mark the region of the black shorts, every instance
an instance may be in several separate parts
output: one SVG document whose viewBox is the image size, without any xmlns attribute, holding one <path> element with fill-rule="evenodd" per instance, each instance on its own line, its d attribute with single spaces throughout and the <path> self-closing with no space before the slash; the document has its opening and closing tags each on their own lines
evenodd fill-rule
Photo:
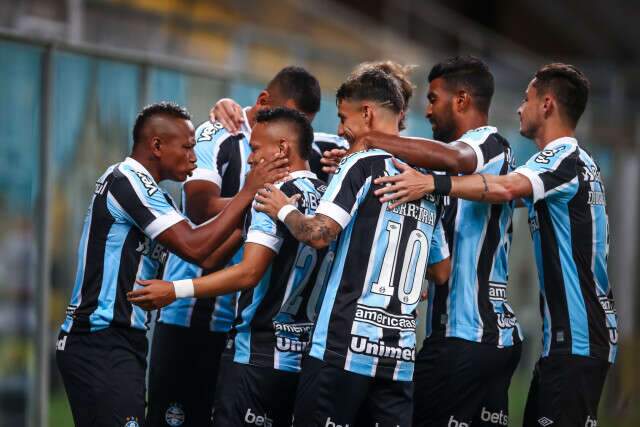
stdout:
<svg viewBox="0 0 640 427">
<path fill-rule="evenodd" d="M 290 427 L 292 422 L 293 408 L 299 373 L 282 371 L 267 367 L 260 367 L 233 362 L 230 358 L 225 357 L 219 377 L 215 402 L 214 425 L 226 427 L 245 426 Z"/>
<path fill-rule="evenodd" d="M 148 344 L 145 331 L 120 328 L 108 328 L 97 332 L 68 334 L 64 332 L 59 333 L 56 355 L 57 364 L 64 383 L 76 427 L 93 426 L 116 426 L 137 427 L 143 425 L 145 409 L 145 377 L 147 348 Z"/>
<path fill-rule="evenodd" d="M 227 334 L 200 329 L 182 327 L 158 322 L 155 326 L 151 351 L 149 374 L 149 406 L 146 425 L 155 427 L 166 426 L 188 427 L 193 426 L 203 427 L 210 426 L 220 358 L 225 346 Z"/>
<path fill-rule="evenodd" d="M 294 427 L 340 427 L 348 426 L 411 427 L 413 383 L 370 377 L 350 372 L 309 356 L 304 359 L 295 404 Z"/>
<path fill-rule="evenodd" d="M 568 427 L 597 427 L 597 410 L 607 373 L 610 365 L 608 361 L 588 357 L 568 355 L 552 355 L 542 358 L 537 362 L 534 372 L 525 409 L 523 427 Z"/>
<path fill-rule="evenodd" d="M 424 346 L 417 356 L 414 378 L 415 385 L 414 404 L 414 426 L 455 427 L 482 426 L 508 426 L 508 390 L 513 373 L 520 359 L 522 345 L 500 348 L 493 345 L 478 343 L 455 338 L 431 338 L 426 340 Z"/>
</svg>

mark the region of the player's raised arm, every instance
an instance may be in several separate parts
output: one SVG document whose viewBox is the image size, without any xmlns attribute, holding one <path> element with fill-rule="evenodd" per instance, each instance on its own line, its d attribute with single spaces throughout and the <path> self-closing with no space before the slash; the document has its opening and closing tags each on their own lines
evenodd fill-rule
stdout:
<svg viewBox="0 0 640 427">
<path fill-rule="evenodd" d="M 242 107 L 232 99 L 228 98 L 223 98 L 216 102 L 216 104 L 210 109 L 210 121 L 213 122 L 219 121 L 231 134 L 237 134 L 240 130 L 241 127 L 244 122 L 244 116 L 242 112 Z"/>
<path fill-rule="evenodd" d="M 377 148 L 382 149 L 405 161 L 410 164 L 434 170 L 446 171 L 452 174 L 469 174 L 475 172 L 477 165 L 477 156 L 472 147 L 465 143 L 456 141 L 448 144 L 438 141 L 420 138 L 412 138 L 386 134 L 379 132 L 369 132 L 361 137 L 363 144 L 368 148 Z"/>
<path fill-rule="evenodd" d="M 196 228 L 192 228 L 186 221 L 181 221 L 159 234 L 157 238 L 162 244 L 183 258 L 196 263 L 202 262 L 238 228 L 241 223 L 244 212 L 251 203 L 256 191 L 268 182 L 274 182 L 286 176 L 286 165 L 288 160 L 280 156 L 270 162 L 264 161 L 251 170 L 247 177 L 246 184 L 241 190 L 229 203 L 220 214 L 208 222 Z"/>
<path fill-rule="evenodd" d="M 342 229 L 338 223 L 329 217 L 318 213 L 314 216 L 307 216 L 299 212 L 293 204 L 296 200 L 293 198 L 288 198 L 284 193 L 274 186 L 268 184 L 265 189 L 261 189 L 256 196 L 256 210 L 265 213 L 275 220 L 281 220 L 297 240 L 306 244 L 316 249 L 321 249 L 326 247 L 337 238 Z"/>
</svg>

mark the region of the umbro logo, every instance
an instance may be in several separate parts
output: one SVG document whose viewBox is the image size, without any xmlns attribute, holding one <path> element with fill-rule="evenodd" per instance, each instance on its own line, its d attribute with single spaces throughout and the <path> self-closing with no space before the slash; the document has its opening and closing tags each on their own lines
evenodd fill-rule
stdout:
<svg viewBox="0 0 640 427">
<path fill-rule="evenodd" d="M 541 426 L 546 427 L 551 425 L 555 422 L 554 421 L 546 417 L 541 417 L 543 418 L 538 419 L 538 422 Z"/>
</svg>

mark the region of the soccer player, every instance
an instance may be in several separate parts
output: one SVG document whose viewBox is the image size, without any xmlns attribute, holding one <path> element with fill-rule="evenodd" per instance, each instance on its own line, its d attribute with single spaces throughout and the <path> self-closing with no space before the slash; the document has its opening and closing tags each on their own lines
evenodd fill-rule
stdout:
<svg viewBox="0 0 640 427">
<path fill-rule="evenodd" d="M 322 132 L 314 132 L 314 138 L 313 149 L 309 161 L 311 169 L 322 181 L 329 182 L 329 173 L 333 172 L 334 168 L 325 168 L 322 162 L 324 153 L 336 158 L 336 165 L 341 157 L 345 155 L 349 145 L 346 140 L 338 136 Z M 404 102 L 404 109 L 401 114 L 399 125 L 401 131 L 405 129 L 406 111 L 413 93 L 414 86 L 408 77 L 414 67 L 409 65 L 403 65 L 387 60 L 382 61 L 365 62 L 358 65 L 349 76 L 354 76 L 367 70 L 378 69 L 388 74 L 396 80 L 400 87 Z M 210 115 L 212 121 L 218 120 L 230 133 L 238 133 L 245 121 L 241 107 L 233 100 L 226 98 L 218 101 L 211 110 Z"/>
<path fill-rule="evenodd" d="M 194 293 L 198 298 L 222 295 L 241 290 L 237 317 L 233 328 L 234 346 L 227 350 L 233 360 L 221 374 L 214 412 L 214 424 L 224 426 L 241 426 L 254 423 L 259 425 L 290 426 L 302 354 L 307 348 L 318 301 L 333 258 L 332 252 L 325 257 L 326 250 L 316 250 L 297 241 L 285 227 L 265 214 L 252 210 L 245 223 L 246 234 L 242 261 L 228 268 L 193 280 Z M 313 215 L 326 186 L 309 169 L 308 159 L 313 141 L 313 130 L 304 115 L 292 109 L 279 108 L 258 111 L 250 142 L 252 150 L 249 160 L 252 165 L 281 151 L 289 159 L 290 175 L 286 181 L 276 186 L 289 197 L 300 197 L 296 207 L 302 214 Z M 175 299 L 174 284 L 156 280 L 143 282 L 147 287 L 130 293 L 130 301 L 141 305 L 161 306 Z"/>
<path fill-rule="evenodd" d="M 57 361 L 66 389 L 76 426 L 143 425 L 145 409 L 145 378 L 147 345 L 145 312 L 127 302 L 126 293 L 133 289 L 136 278 L 154 278 L 167 256 L 166 248 L 193 262 L 206 266 L 216 263 L 209 255 L 227 239 L 240 222 L 257 189 L 286 175 L 285 159 L 259 164 L 247 178 L 246 185 L 215 219 L 197 228 L 192 227 L 175 208 L 169 196 L 158 187 L 157 182 L 167 179 L 183 182 L 195 167 L 194 129 L 187 111 L 174 104 L 161 103 L 148 106 L 139 113 L 134 126 L 132 154 L 123 162 L 113 165 L 98 179 L 85 221 L 78 251 L 78 266 L 75 284 L 57 345 Z"/>
<path fill-rule="evenodd" d="M 506 175 L 475 174 L 467 177 L 434 177 L 408 171 L 412 188 L 401 200 L 408 200 L 432 193 L 497 204 L 522 197 L 527 206 L 541 293 L 541 314 L 543 318 L 543 350 L 534 372 L 525 412 L 524 427 L 543 426 L 581 426 L 597 424 L 597 409 L 608 368 L 614 361 L 617 349 L 617 320 L 612 290 L 607 276 L 608 228 L 605 194 L 599 168 L 589 153 L 580 146 L 575 138 L 575 129 L 588 101 L 589 82 L 582 72 L 571 65 L 555 63 L 547 65 L 538 70 L 526 90 L 524 99 L 518 111 L 521 135 L 533 139 L 540 151 L 532 156 L 525 165 Z M 381 191 L 390 199 L 398 198 L 396 185 L 392 184 Z"/>
<path fill-rule="evenodd" d="M 173 419 L 182 420 L 182 427 L 210 425 L 220 360 L 226 344 L 228 332 L 234 322 L 236 297 L 233 293 L 212 298 L 183 298 L 160 311 L 154 334 L 150 360 L 148 424 L 156 426 L 171 425 Z M 246 183 L 245 177 L 250 167 L 248 162 L 251 152 L 249 141 L 257 115 L 263 109 L 285 105 L 300 111 L 312 120 L 320 105 L 320 89 L 317 79 L 303 68 L 289 66 L 279 71 L 258 96 L 254 105 L 240 110 L 245 122 L 234 136 L 216 122 L 206 121 L 197 128 L 195 150 L 198 166 L 182 188 L 183 212 L 193 224 L 200 224 L 215 216 Z M 209 272 L 175 254 L 169 254 L 163 278 L 168 281 L 198 277 Z M 242 254 L 238 253 L 232 262 L 240 261 Z M 236 239 L 242 234 L 237 230 Z"/>
<path fill-rule="evenodd" d="M 443 224 L 451 253 L 451 277 L 445 286 L 430 285 L 427 316 L 427 337 L 416 361 L 414 426 L 446 426 L 451 422 L 478 425 L 504 425 L 508 420 L 508 390 L 513 373 L 520 358 L 522 338 L 517 320 L 507 301 L 508 256 L 511 239 L 512 202 L 491 205 L 446 196 Z M 407 138 L 372 132 L 364 134 L 359 140 L 368 148 L 380 148 L 413 165 L 455 174 L 479 173 L 503 176 L 513 170 L 511 149 L 507 140 L 499 134 L 497 128 L 488 125 L 488 115 L 494 88 L 494 79 L 486 64 L 473 56 L 449 58 L 433 67 L 429 74 L 428 105 L 426 115 L 432 126 L 435 141 L 415 138 Z M 397 165 L 401 170 L 408 169 L 406 165 Z M 404 195 L 402 190 L 395 195 Z"/>
<path fill-rule="evenodd" d="M 350 154 L 344 159 L 321 200 L 314 216 L 305 216 L 289 205 L 287 196 L 272 186 L 258 194 L 256 209 L 282 221 L 295 238 L 315 248 L 325 248 L 340 235 L 334 264 L 313 333 L 309 356 L 304 360 L 296 401 L 294 422 L 299 426 L 352 425 L 411 426 L 413 365 L 415 358 L 415 308 L 420 298 L 422 282 L 427 272 L 438 282 L 445 281 L 449 273 L 448 251 L 440 223 L 440 210 L 438 197 L 428 197 L 390 210 L 373 195 L 375 177 L 398 173 L 390 154 L 381 150 L 365 150 L 356 138 L 371 129 L 396 135 L 404 103 L 397 82 L 381 70 L 368 70 L 347 80 L 338 90 L 339 135 L 350 141 Z"/>
</svg>

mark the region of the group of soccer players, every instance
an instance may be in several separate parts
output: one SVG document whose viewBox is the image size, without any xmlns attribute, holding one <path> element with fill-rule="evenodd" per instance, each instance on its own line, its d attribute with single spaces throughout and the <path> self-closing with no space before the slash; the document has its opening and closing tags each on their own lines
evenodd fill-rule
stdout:
<svg viewBox="0 0 640 427">
<path fill-rule="evenodd" d="M 604 189 L 597 163 L 575 140 L 575 129 L 588 100 L 589 84 L 585 76 L 571 64 L 547 64 L 534 74 L 518 112 L 521 134 L 533 140 L 540 151 L 516 169 L 509 142 L 488 123 L 495 81 L 487 65 L 475 56 L 448 58 L 430 70 L 426 117 L 432 124 L 433 139 L 400 136 L 413 88 L 406 68 L 389 61 L 359 64 L 337 90 L 338 136 L 314 132 L 311 123 L 320 106 L 320 86 L 315 77 L 301 67 L 285 67 L 273 78 L 251 106 L 243 108 L 230 99 L 219 100 L 211 111 L 211 118 L 195 130 L 185 109 L 169 102 L 144 107 L 135 121 L 131 156 L 107 169 L 96 183 L 79 246 L 76 281 L 57 345 L 57 359 L 77 426 L 418 426 L 455 427 L 508 425 L 508 388 L 521 354 L 522 333 L 507 299 L 508 261 L 515 204 L 527 206 L 539 278 L 544 347 L 534 373 L 524 415 L 524 426 L 597 426 L 597 409 L 607 371 L 616 354 L 616 312 L 607 275 L 608 229 Z M 426 341 L 416 345 L 416 306 L 427 297 Z M 146 385 L 148 315 L 145 311 L 158 310 L 150 357 L 148 391 Z M 183 182 L 181 208 L 157 184 L 164 179 Z"/>
</svg>

